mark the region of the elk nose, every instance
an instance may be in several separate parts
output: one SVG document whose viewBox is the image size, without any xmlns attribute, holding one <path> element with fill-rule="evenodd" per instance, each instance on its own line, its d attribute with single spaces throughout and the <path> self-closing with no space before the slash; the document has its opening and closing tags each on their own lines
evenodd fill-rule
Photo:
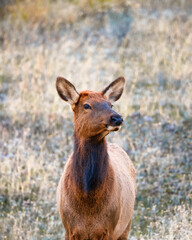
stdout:
<svg viewBox="0 0 192 240">
<path fill-rule="evenodd" d="M 111 118 L 111 123 L 117 125 L 118 126 L 122 124 L 123 120 L 121 116 L 117 114 L 116 115 L 112 115 Z"/>
</svg>

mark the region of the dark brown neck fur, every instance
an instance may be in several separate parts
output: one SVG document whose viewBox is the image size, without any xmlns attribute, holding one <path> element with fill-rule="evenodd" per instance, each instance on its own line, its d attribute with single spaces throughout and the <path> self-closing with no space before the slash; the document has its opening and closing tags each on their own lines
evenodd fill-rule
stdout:
<svg viewBox="0 0 192 240">
<path fill-rule="evenodd" d="M 109 167 L 108 156 L 106 142 L 104 138 L 100 141 L 99 142 L 93 139 L 91 139 L 87 140 L 78 138 L 76 134 L 75 133 L 75 138 L 72 169 L 73 174 L 73 178 L 77 187 L 82 191 L 88 194 L 91 192 L 93 192 L 99 188 L 105 180 L 107 175 L 107 171 Z"/>
</svg>

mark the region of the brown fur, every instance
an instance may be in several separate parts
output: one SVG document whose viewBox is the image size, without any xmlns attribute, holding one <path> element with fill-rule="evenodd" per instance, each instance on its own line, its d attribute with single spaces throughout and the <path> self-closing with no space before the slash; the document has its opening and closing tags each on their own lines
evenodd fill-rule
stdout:
<svg viewBox="0 0 192 240">
<path fill-rule="evenodd" d="M 124 240 L 128 238 L 135 198 L 136 196 L 136 181 L 135 170 L 131 161 L 128 156 L 120 147 L 115 144 L 106 143 L 105 136 L 110 132 L 107 128 L 108 123 L 115 128 L 111 122 L 111 116 L 118 116 L 111 108 L 111 104 L 105 96 L 103 92 L 98 93 L 89 91 L 85 91 L 80 93 L 78 101 L 71 103 L 74 114 L 74 126 L 75 130 L 74 137 L 74 151 L 67 161 L 64 171 L 59 183 L 57 191 L 57 199 L 59 212 L 66 232 L 65 237 L 66 240 Z M 115 94 L 115 84 L 120 84 L 124 85 L 121 80 L 111 85 L 113 89 L 109 86 L 105 90 L 111 89 L 110 95 L 115 99 L 119 98 L 123 90 L 118 86 L 117 94 Z M 63 90 L 71 100 L 74 90 L 76 95 L 77 93 L 73 85 L 69 84 L 69 88 L 67 88 L 68 83 L 65 81 L 64 83 L 67 90 Z M 61 92 L 59 94 L 65 101 L 66 95 Z M 90 109 L 85 109 L 84 104 L 89 104 Z M 63 84 L 60 77 L 59 84 Z M 71 88 L 73 92 L 69 92 Z"/>
</svg>

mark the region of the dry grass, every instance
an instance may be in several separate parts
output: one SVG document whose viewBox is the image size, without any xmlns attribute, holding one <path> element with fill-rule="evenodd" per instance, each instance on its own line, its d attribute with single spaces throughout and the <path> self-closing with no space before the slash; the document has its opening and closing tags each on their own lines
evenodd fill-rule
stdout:
<svg viewBox="0 0 192 240">
<path fill-rule="evenodd" d="M 124 126 L 119 132 L 108 137 L 109 141 L 116 142 L 124 148 L 133 160 L 137 171 L 138 192 L 130 239 L 192 239 L 191 218 L 192 180 L 191 176 L 192 164 L 192 65 L 192 20 L 189 1 L 157 1 L 141 1 L 136 4 L 131 1 L 119 5 L 116 1 L 74 1 L 70 3 L 66 1 L 19 1 L 15 4 L 7 6 L 0 24 L 0 156 L 0 239 L 45 239 L 63 239 L 64 231 L 56 209 L 55 190 L 66 160 L 72 149 L 73 133 L 72 114 L 68 106 L 59 99 L 55 89 L 55 80 L 58 75 L 64 76 L 73 82 L 79 90 L 87 89 L 100 90 L 119 75 L 124 75 L 127 80 L 126 90 L 122 98 L 115 107 L 125 118 Z"/>
</svg>

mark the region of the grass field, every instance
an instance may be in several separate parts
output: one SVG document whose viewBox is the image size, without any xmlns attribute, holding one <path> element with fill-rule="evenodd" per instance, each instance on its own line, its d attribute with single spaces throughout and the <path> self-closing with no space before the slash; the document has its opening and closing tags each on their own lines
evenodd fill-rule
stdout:
<svg viewBox="0 0 192 240">
<path fill-rule="evenodd" d="M 64 238 L 64 231 L 56 208 L 56 188 L 64 166 L 73 146 L 73 132 L 72 113 L 68 105 L 60 100 L 55 89 L 56 76 L 62 76 L 72 81 L 78 90 L 101 90 L 114 79 L 121 75 L 126 77 L 126 88 L 122 98 L 113 106 L 124 118 L 124 124 L 120 131 L 107 137 L 109 141 L 117 143 L 127 151 L 133 161 L 137 172 L 138 191 L 130 236 L 130 240 L 176 240 L 192 240 L 192 74 L 192 1 L 151 0 L 147 1 L 83 0 L 78 1 L 12 0 L 0 2 L 0 172 L 0 240 L 28 239 L 58 240 Z"/>
</svg>

